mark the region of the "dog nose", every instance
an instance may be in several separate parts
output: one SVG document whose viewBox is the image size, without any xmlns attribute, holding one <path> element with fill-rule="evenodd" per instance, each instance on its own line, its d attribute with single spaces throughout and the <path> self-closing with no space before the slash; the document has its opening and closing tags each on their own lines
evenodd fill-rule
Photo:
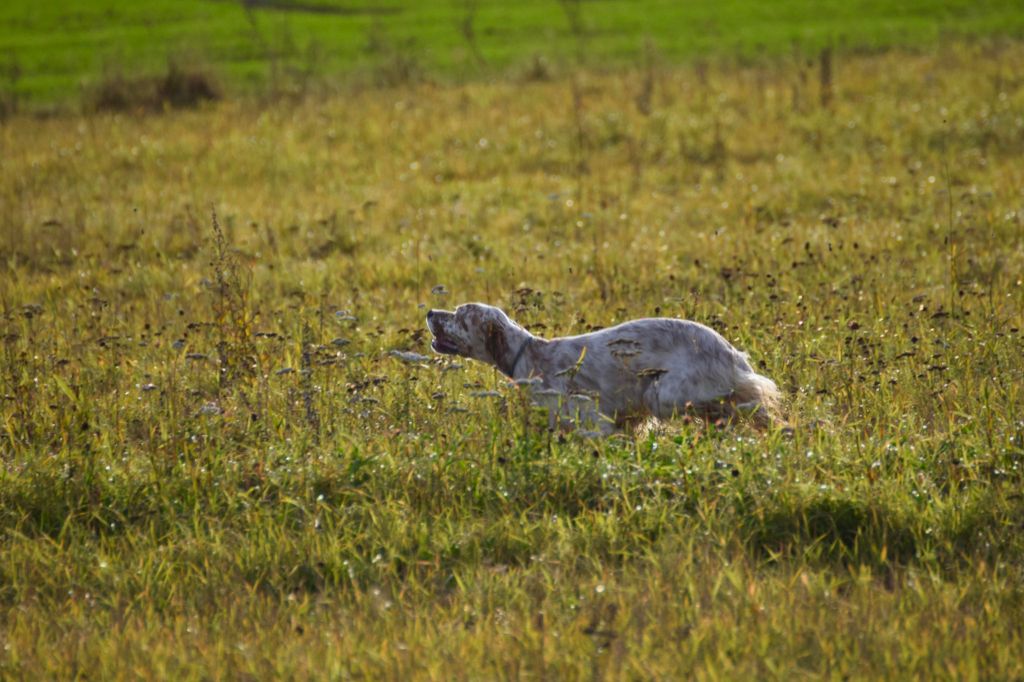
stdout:
<svg viewBox="0 0 1024 682">
<path fill-rule="evenodd" d="M 426 316 L 428 320 L 432 318 L 435 314 L 436 310 L 430 309 L 432 310 L 429 310 Z"/>
</svg>

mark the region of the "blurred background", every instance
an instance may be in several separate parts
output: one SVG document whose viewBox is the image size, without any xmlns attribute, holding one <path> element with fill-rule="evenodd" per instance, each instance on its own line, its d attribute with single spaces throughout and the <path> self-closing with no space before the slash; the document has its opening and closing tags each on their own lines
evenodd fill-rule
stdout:
<svg viewBox="0 0 1024 682">
<path fill-rule="evenodd" d="M 658 60 L 669 63 L 708 57 L 754 60 L 769 56 L 801 58 L 827 48 L 866 52 L 893 46 L 923 48 L 941 41 L 976 36 L 1020 36 L 1024 29 L 1024 14 L 1015 0 L 907 0 L 899 3 L 876 0 L 701 0 L 608 0 L 596 3 L 579 0 L 446 0 L 438 2 L 340 0 L 53 0 L 7 0 L 0 5 L 0 98 L 3 110 L 60 108 L 81 104 L 89 108 L 110 109 L 169 104 L 182 105 L 235 93 L 294 97 L 341 88 L 391 86 L 506 76 L 542 80 L 582 61 L 592 68 Z"/>
</svg>

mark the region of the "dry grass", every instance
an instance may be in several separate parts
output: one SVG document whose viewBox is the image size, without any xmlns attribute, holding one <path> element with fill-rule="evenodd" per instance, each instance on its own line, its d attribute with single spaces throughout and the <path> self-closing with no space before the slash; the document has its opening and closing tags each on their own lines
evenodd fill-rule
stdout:
<svg viewBox="0 0 1024 682">
<path fill-rule="evenodd" d="M 830 55 L 827 82 L 781 61 L 745 68 L 715 65 L 445 89 L 427 86 L 261 109 L 241 101 L 167 115 L 8 120 L 1 128 L 0 250 L 3 254 L 0 445 L 0 598 L 4 605 L 1 670 L 9 677 L 406 677 L 707 678 L 822 676 L 1020 677 L 1022 670 L 1022 301 L 1024 47 L 957 46 L 930 54 Z M 500 304 L 544 335 L 575 332 L 641 315 L 681 315 L 718 327 L 785 389 L 796 433 L 701 432 L 677 423 L 646 440 L 588 441 L 553 437 L 490 369 L 440 360 L 407 366 L 385 352 L 394 348 L 427 352 L 422 307 L 475 299 Z M 491 388 L 501 399 L 472 397 Z"/>
</svg>

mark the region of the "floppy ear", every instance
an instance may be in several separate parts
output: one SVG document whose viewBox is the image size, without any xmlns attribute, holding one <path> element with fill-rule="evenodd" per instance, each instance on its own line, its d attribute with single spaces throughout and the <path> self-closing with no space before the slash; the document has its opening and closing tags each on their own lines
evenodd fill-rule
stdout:
<svg viewBox="0 0 1024 682">
<path fill-rule="evenodd" d="M 509 351 L 506 337 L 501 326 L 493 322 L 488 322 L 485 329 L 485 347 L 495 364 L 500 368 L 503 362 L 507 362 Z"/>
</svg>

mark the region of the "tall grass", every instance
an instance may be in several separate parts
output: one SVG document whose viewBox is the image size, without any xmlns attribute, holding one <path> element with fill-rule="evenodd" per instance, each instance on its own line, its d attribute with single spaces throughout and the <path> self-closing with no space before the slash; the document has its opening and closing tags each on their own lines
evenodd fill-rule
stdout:
<svg viewBox="0 0 1024 682">
<path fill-rule="evenodd" d="M 261 109 L 230 101 L 161 116 L 115 114 L 40 120 L 13 116 L 0 129 L 4 160 L 0 184 L 0 310 L 0 594 L 5 677 L 286 677 L 567 678 L 1018 677 L 1022 675 L 1022 301 L 1022 125 L 1024 49 L 1007 43 L 994 56 L 975 44 L 916 54 L 829 57 L 828 78 L 809 79 L 796 66 L 707 63 L 699 67 L 448 88 L 426 86 Z M 489 300 L 543 335 L 574 333 L 644 315 L 680 315 L 717 327 L 785 389 L 793 431 L 710 430 L 672 422 L 645 438 L 593 440 L 549 432 L 524 399 L 487 367 L 437 358 L 408 365 L 387 350 L 427 351 L 424 307 Z M 586 191 L 580 191 L 580 150 L 586 153 Z M 653 85 L 638 107 L 636 82 Z"/>
</svg>

